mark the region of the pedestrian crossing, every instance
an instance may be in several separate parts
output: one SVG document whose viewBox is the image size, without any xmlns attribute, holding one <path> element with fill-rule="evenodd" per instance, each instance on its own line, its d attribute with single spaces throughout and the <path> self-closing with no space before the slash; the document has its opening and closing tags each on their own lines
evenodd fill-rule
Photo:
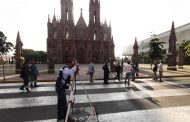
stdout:
<svg viewBox="0 0 190 122">
<path fill-rule="evenodd" d="M 101 122 L 180 122 L 178 121 L 188 122 L 190 119 L 190 81 L 186 80 L 178 80 L 174 82 L 171 80 L 166 80 L 163 82 L 156 82 L 149 79 L 137 79 L 136 81 L 132 81 L 130 88 L 124 86 L 124 81 L 116 81 L 110 80 L 108 84 L 103 84 L 103 80 L 97 80 L 91 84 L 89 81 L 77 81 L 76 86 L 76 90 L 74 103 L 73 108 L 74 114 L 72 115 L 79 114 L 77 116 L 81 122 L 84 121 L 92 122 L 97 120 Z M 20 91 L 19 88 L 22 84 L 20 83 L 4 83 L 0 84 L 0 122 L 56 122 L 56 107 L 57 99 L 54 86 L 55 82 L 41 82 L 39 87 L 31 89 L 30 93 Z M 92 113 L 90 104 L 86 94 L 83 87 L 83 83 L 88 95 L 89 99 L 96 111 L 97 116 L 93 119 L 89 119 Z"/>
</svg>

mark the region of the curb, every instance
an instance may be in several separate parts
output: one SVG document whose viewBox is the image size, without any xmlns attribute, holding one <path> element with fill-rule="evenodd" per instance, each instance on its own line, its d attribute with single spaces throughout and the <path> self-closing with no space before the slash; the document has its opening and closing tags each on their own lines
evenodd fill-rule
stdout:
<svg viewBox="0 0 190 122">
<path fill-rule="evenodd" d="M 0 83 L 20 83 L 18 82 L 22 83 L 24 81 L 22 80 L 4 80 L 6 81 L 2 80 L 1 79 Z M 163 78 L 168 78 L 173 77 L 171 78 L 178 77 L 190 77 L 190 75 L 180 75 L 178 76 L 163 76 Z M 44 79 L 42 80 L 38 80 L 38 82 L 54 82 L 57 80 L 55 79 L 50 79 L 52 80 Z M 136 77 L 136 79 L 142 79 L 149 78 L 153 78 L 149 76 L 142 76 L 140 77 Z M 104 80 L 100 78 L 96 79 L 93 80 Z M 110 78 L 110 80 L 115 80 L 112 78 Z"/>
</svg>

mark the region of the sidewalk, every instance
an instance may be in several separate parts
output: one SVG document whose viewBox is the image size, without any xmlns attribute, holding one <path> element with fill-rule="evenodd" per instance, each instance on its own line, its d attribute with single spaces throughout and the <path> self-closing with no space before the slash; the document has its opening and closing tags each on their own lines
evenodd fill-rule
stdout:
<svg viewBox="0 0 190 122">
<path fill-rule="evenodd" d="M 184 66 L 184 69 L 179 69 L 176 71 L 171 71 L 167 70 L 167 66 L 165 64 L 164 67 L 163 77 L 190 77 L 190 66 Z M 49 82 L 55 81 L 58 73 L 59 69 L 56 69 L 56 72 L 51 74 L 48 73 L 47 70 L 44 70 L 40 72 L 40 76 L 38 77 L 38 81 L 44 82 L 51 81 Z M 136 78 L 151 78 L 153 74 L 151 69 L 150 66 L 151 65 L 139 65 L 140 69 L 139 72 L 139 76 Z M 4 82 L 3 77 L 0 77 L 0 83 L 20 82 L 24 81 L 19 77 L 21 75 L 17 74 L 13 74 L 15 75 L 10 75 L 5 77 L 6 80 Z M 77 79 L 80 80 L 84 80 L 88 81 L 89 79 L 89 75 L 87 75 L 87 69 L 86 65 L 81 65 L 80 68 L 80 72 Z M 102 80 L 103 78 L 103 74 L 102 65 L 100 64 L 96 64 L 96 72 L 94 76 L 94 79 L 97 80 Z M 116 73 L 115 72 L 111 72 L 110 75 L 110 79 L 112 79 L 114 78 Z M 125 76 L 125 73 L 123 73 L 123 76 Z"/>
</svg>

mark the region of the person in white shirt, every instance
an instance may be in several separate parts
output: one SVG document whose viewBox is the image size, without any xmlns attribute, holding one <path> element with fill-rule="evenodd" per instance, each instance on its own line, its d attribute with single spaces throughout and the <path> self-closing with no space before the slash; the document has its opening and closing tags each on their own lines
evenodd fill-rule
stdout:
<svg viewBox="0 0 190 122">
<path fill-rule="evenodd" d="M 163 65 L 161 59 L 160 62 L 158 65 L 159 78 L 159 81 L 162 82 L 163 70 Z"/>
<path fill-rule="evenodd" d="M 88 70 L 90 77 L 90 82 L 93 82 L 93 76 L 95 72 L 94 62 L 92 60 L 92 62 L 88 64 Z"/>
<path fill-rule="evenodd" d="M 60 80 L 56 81 L 56 85 L 57 101 L 57 121 L 64 120 L 65 120 L 66 115 L 67 111 L 67 104 L 66 93 L 66 89 L 70 88 L 69 87 L 70 81 L 71 76 L 72 76 L 77 72 L 78 66 L 74 65 L 71 61 L 66 62 L 67 66 L 64 66 L 61 70 L 60 68 L 59 77 Z M 67 119 L 72 120 L 72 118 L 70 117 Z"/>
<path fill-rule="evenodd" d="M 127 65 L 125 67 L 126 74 L 125 81 L 125 88 L 126 86 L 126 81 L 128 84 L 128 86 L 129 88 L 131 76 L 133 69 L 132 65 L 130 63 L 132 62 L 128 61 Z"/>
</svg>

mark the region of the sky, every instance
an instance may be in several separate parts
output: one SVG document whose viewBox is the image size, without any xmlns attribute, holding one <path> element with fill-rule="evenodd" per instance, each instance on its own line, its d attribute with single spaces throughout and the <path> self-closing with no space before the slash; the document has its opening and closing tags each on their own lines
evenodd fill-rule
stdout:
<svg viewBox="0 0 190 122">
<path fill-rule="evenodd" d="M 101 4 L 101 22 L 104 22 L 106 18 L 108 23 L 111 22 L 112 30 L 112 34 L 114 39 L 115 47 L 115 56 L 121 56 L 123 51 L 125 47 L 134 43 L 136 37 L 138 42 L 150 37 L 151 34 L 158 34 L 167 31 L 171 29 L 172 21 L 174 21 L 176 27 L 178 27 L 185 24 L 190 23 L 190 6 L 190 0 L 100 0 Z M 23 44 L 23 48 L 46 51 L 47 28 L 48 14 L 52 20 L 54 13 L 54 7 L 55 9 L 55 15 L 60 17 L 60 0 L 0 0 L 0 30 L 4 33 L 7 38 L 7 41 L 12 42 L 14 45 L 16 42 L 16 37 L 19 30 L 21 38 Z M 89 0 L 73 0 L 74 4 L 74 14 L 75 24 L 78 20 L 80 15 L 80 8 L 83 8 L 83 17 L 88 25 L 89 13 Z"/>
</svg>

